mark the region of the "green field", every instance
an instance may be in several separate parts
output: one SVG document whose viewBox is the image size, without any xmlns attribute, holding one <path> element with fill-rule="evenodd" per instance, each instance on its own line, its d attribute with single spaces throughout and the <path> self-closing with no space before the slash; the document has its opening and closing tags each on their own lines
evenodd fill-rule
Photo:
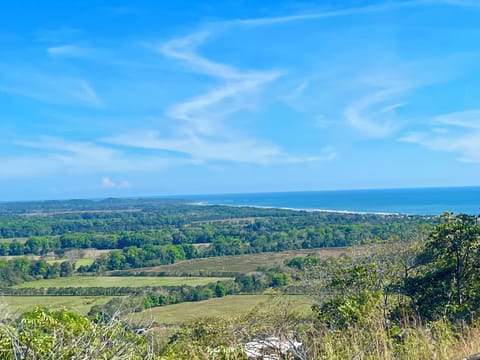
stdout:
<svg viewBox="0 0 480 360">
<path fill-rule="evenodd" d="M 100 276 L 75 276 L 71 277 L 66 277 L 28 282 L 14 286 L 16 288 L 21 288 L 74 287 L 134 287 L 157 286 L 167 286 L 188 285 L 192 286 L 203 285 L 214 282 L 221 281 L 230 280 L 230 278 L 207 277 L 136 277 L 132 276 L 124 277 Z"/>
<path fill-rule="evenodd" d="M 356 253 L 365 252 L 367 247 L 348 247 L 343 248 L 331 248 L 300 250 L 293 250 L 274 253 L 244 254 L 245 255 L 202 258 L 182 261 L 169 265 L 163 265 L 154 267 L 137 269 L 134 271 L 141 272 L 165 272 L 169 274 L 199 274 L 199 271 L 212 272 L 238 272 L 245 273 L 256 270 L 260 267 L 272 267 L 282 264 L 287 259 L 297 256 L 301 256 L 314 255 L 318 257 L 325 258 L 330 256 L 337 257 L 343 254 L 347 254 L 351 256 Z M 127 270 L 131 272 L 134 270 Z"/>
<path fill-rule="evenodd" d="M 63 307 L 76 312 L 82 315 L 86 315 L 92 306 L 97 305 L 103 305 L 113 297 L 105 296 L 27 296 L 10 296 L 8 297 L 0 297 L 0 312 L 2 317 L 13 317 L 27 311 L 32 310 L 34 306 L 48 307 L 52 309 L 63 308 Z"/>
<path fill-rule="evenodd" d="M 75 262 L 75 267 L 78 268 L 80 266 L 90 266 L 94 261 L 94 259 L 90 258 L 83 258 L 81 259 L 77 259 Z"/>
<path fill-rule="evenodd" d="M 220 298 L 215 298 L 198 302 L 189 302 L 152 308 L 139 313 L 133 314 L 131 320 L 136 323 L 141 324 L 150 324 L 153 322 L 160 324 L 169 325 L 178 324 L 204 317 L 215 316 L 231 316 L 246 312 L 258 305 L 267 302 L 277 296 L 275 295 L 233 295 Z M 312 300 L 304 296 L 299 296 L 289 295 L 284 297 L 293 303 L 291 305 L 301 311 L 309 311 L 312 304 Z"/>
</svg>

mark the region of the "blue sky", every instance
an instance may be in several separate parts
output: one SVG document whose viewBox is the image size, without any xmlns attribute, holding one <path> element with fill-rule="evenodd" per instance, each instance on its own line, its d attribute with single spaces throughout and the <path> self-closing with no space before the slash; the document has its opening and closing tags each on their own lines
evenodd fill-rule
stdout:
<svg viewBox="0 0 480 360">
<path fill-rule="evenodd" d="M 338 1 L 175 1 L 3 1 L 0 7 L 0 200 L 11 200 L 178 194 L 480 185 L 480 2 L 475 0 Z"/>
</svg>

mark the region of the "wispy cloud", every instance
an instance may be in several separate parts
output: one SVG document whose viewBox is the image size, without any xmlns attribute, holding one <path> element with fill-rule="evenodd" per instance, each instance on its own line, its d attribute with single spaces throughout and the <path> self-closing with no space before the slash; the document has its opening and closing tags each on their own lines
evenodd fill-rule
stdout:
<svg viewBox="0 0 480 360">
<path fill-rule="evenodd" d="M 365 14 L 388 11 L 406 7 L 418 6 L 430 3 L 432 2 L 428 0 L 413 0 L 409 1 L 397 1 L 393 2 L 389 1 L 383 3 L 357 7 L 349 7 L 337 10 L 326 10 L 282 16 L 275 16 L 258 18 L 244 19 L 239 19 L 231 20 L 225 23 L 230 25 L 251 26 L 250 27 L 272 25 L 285 23 L 302 21 L 323 19 L 327 18 L 340 17 Z M 455 2 L 455 0 L 450 1 Z"/>
<path fill-rule="evenodd" d="M 0 173 L 0 179 L 10 179 L 33 178 L 42 177 L 57 173 L 62 168 L 55 157 L 50 155 L 45 156 L 33 155 L 24 155 L 22 156 L 0 156 L 0 165 L 2 169 Z"/>
<path fill-rule="evenodd" d="M 209 161 L 220 161 L 263 164 L 281 161 L 310 161 L 320 159 L 315 157 L 299 157 L 286 154 L 279 146 L 245 135 L 229 123 L 228 116 L 241 110 L 250 109 L 255 97 L 261 92 L 262 88 L 281 77 L 283 73 L 277 70 L 265 71 L 240 70 L 230 65 L 214 61 L 198 54 L 198 47 L 210 36 L 206 30 L 182 38 L 174 39 L 159 46 L 149 44 L 148 47 L 168 57 L 179 61 L 192 72 L 207 75 L 222 83 L 202 94 L 171 106 L 167 112 L 167 116 L 178 121 L 169 132 L 168 136 L 157 131 L 150 131 L 134 134 L 122 134 L 103 139 L 105 142 L 123 146 L 176 152 L 187 156 L 197 163 Z"/>
<path fill-rule="evenodd" d="M 469 69 L 475 57 L 470 54 L 457 54 L 434 58 L 424 58 L 407 61 L 391 56 L 386 56 L 379 64 L 364 54 L 358 54 L 360 65 L 333 54 L 326 64 L 311 75 L 307 75 L 293 83 L 292 88 L 282 99 L 288 106 L 311 117 L 313 125 L 318 127 L 334 125 L 337 129 L 344 126 L 354 131 L 354 137 L 358 136 L 368 139 L 387 138 L 414 124 L 416 116 L 404 116 L 412 107 L 419 107 L 415 96 L 431 87 L 440 89 L 449 82 L 457 78 Z M 381 50 L 372 49 L 372 53 L 383 54 Z M 326 123 L 317 119 L 329 119 Z M 348 57 L 356 56 L 353 51 Z"/>
<path fill-rule="evenodd" d="M 478 1 L 474 0 L 438 0 L 436 1 L 432 0 L 432 2 L 455 6 L 462 7 L 476 8 L 480 8 L 480 4 Z"/>
<path fill-rule="evenodd" d="M 118 182 L 114 181 L 110 178 L 106 176 L 101 179 L 101 187 L 105 189 L 123 189 L 130 188 L 131 186 L 130 182 L 126 181 L 122 181 Z"/>
<path fill-rule="evenodd" d="M 433 123 L 444 125 L 448 125 L 455 126 L 468 129 L 480 129 L 480 109 L 474 109 L 476 110 L 471 110 L 451 113 L 438 116 L 433 121 Z"/>
<path fill-rule="evenodd" d="M 220 63 L 212 61 L 195 53 L 196 48 L 202 44 L 211 34 L 205 30 L 180 38 L 171 40 L 159 46 L 149 45 L 149 46 L 167 56 L 173 58 L 184 61 L 193 71 L 209 75 L 226 79 L 235 79 L 245 77 L 246 74 L 241 73 L 233 67 Z"/>
<path fill-rule="evenodd" d="M 223 22 L 224 25 L 233 25 L 251 27 L 274 25 L 278 24 L 305 21 L 357 15 L 364 15 L 396 10 L 403 8 L 437 5 L 445 5 L 459 7 L 463 7 L 480 8 L 480 3 L 475 0 L 406 0 L 402 1 L 386 1 L 379 3 L 370 5 L 355 7 L 347 7 L 339 9 L 330 10 L 314 11 L 290 15 L 240 19 L 235 19 Z"/>
<path fill-rule="evenodd" d="M 53 46 L 47 48 L 47 54 L 52 57 L 56 57 L 58 58 L 63 57 L 67 58 L 72 57 L 89 58 L 95 56 L 96 51 L 94 49 L 80 46 L 73 44 L 69 44 L 65 45 Z"/>
<path fill-rule="evenodd" d="M 382 138 L 390 135 L 400 127 L 396 114 L 396 110 L 405 104 L 395 102 L 395 98 L 402 93 L 402 89 L 397 89 L 393 88 L 374 92 L 353 102 L 346 107 L 344 113 L 345 117 L 349 124 L 363 135 L 367 137 L 376 138 Z"/>
<path fill-rule="evenodd" d="M 450 152 L 458 154 L 458 161 L 480 163 L 480 110 L 476 109 L 467 111 L 450 113 L 438 116 L 434 118 L 429 122 L 431 126 L 429 130 L 417 132 L 411 132 L 399 139 L 400 141 L 418 144 L 435 151 Z"/>
<path fill-rule="evenodd" d="M 164 138 L 154 131 L 134 134 L 122 135 L 104 139 L 105 142 L 125 146 L 140 148 L 171 151 L 186 155 L 192 158 L 196 163 L 211 160 L 237 162 L 264 163 L 268 163 L 280 155 L 281 151 L 277 146 L 264 144 L 251 140 L 245 140 L 245 139 L 228 141 L 214 140 L 205 137 L 193 136 L 189 136 L 169 138 Z M 246 151 L 249 149 L 254 149 L 254 151 Z"/>
<path fill-rule="evenodd" d="M 44 136 L 32 141 L 17 141 L 11 145 L 21 149 L 36 149 L 36 154 L 12 156 L 5 155 L 0 157 L 0 166 L 2 170 L 0 178 L 34 178 L 40 176 L 45 176 L 61 172 L 73 174 L 102 173 L 108 172 L 117 173 L 136 171 L 158 171 L 169 167 L 174 164 L 180 165 L 188 162 L 181 159 L 174 160 L 154 154 L 132 154 L 110 147 L 87 141 L 71 141 L 55 137 Z"/>
<path fill-rule="evenodd" d="M 265 74 L 252 78 L 229 83 L 218 87 L 206 93 L 173 106 L 168 110 L 168 115 L 174 119 L 187 121 L 190 131 L 194 131 L 200 134 L 215 135 L 225 135 L 225 122 L 221 121 L 225 118 L 225 116 L 236 112 L 242 109 L 248 109 L 254 100 L 249 97 L 257 92 L 262 85 L 266 84 L 277 77 L 274 75 L 269 75 Z"/>
<path fill-rule="evenodd" d="M 186 155 L 196 163 L 200 163 L 208 161 L 224 161 L 238 163 L 265 164 L 283 162 L 322 161 L 330 160 L 334 158 L 335 154 L 333 150 L 329 148 L 325 149 L 320 156 L 294 156 L 287 154 L 278 146 L 253 139 L 238 139 L 222 140 L 196 136 L 192 137 L 187 137 L 165 138 L 156 132 L 144 132 L 140 133 L 133 133 L 102 139 L 108 143 L 130 147 L 157 150 L 171 151 Z"/>
<path fill-rule="evenodd" d="M 261 163 L 270 162 L 288 157 L 280 147 L 257 139 L 250 139 L 229 124 L 228 117 L 240 110 L 249 109 L 252 99 L 252 94 L 257 94 L 269 84 L 288 75 L 288 71 L 282 70 L 258 71 L 244 70 L 206 58 L 199 53 L 199 48 L 211 35 L 210 31 L 225 30 L 232 26 L 251 26 L 255 27 L 327 18 L 367 14 L 429 4 L 429 0 L 388 2 L 367 6 L 284 16 L 247 19 L 238 19 L 218 22 L 208 30 L 202 30 L 184 37 L 171 40 L 159 46 L 148 44 L 149 47 L 172 59 L 179 61 L 188 71 L 207 75 L 223 83 L 202 94 L 171 106 L 167 113 L 169 117 L 183 122 L 176 125 L 169 135 L 155 133 L 155 148 L 176 151 L 186 154 L 200 161 L 216 158 L 233 161 L 234 153 L 239 161 L 252 161 L 247 157 L 238 155 L 255 145 Z M 414 79 L 411 84 L 401 77 L 407 74 L 397 74 L 395 81 L 386 82 L 382 78 L 379 84 L 370 78 L 372 84 L 358 84 L 361 89 L 344 107 L 343 117 L 348 125 L 364 137 L 371 138 L 382 138 L 390 136 L 403 127 L 402 120 L 398 115 L 399 109 L 407 104 L 406 96 L 410 90 L 426 84 L 416 84 Z M 310 84 L 307 76 L 289 95 L 284 96 L 284 101 L 295 108 L 295 103 L 304 103 L 298 107 L 306 113 L 305 107 L 309 107 L 304 98 Z M 143 142 L 128 143 L 128 136 L 120 135 L 107 139 L 115 143 L 141 147 Z M 326 115 L 315 106 L 313 119 L 317 119 Z M 332 122 L 314 121 L 314 126 L 330 126 Z M 225 152 L 228 144 L 231 144 L 230 155 Z M 220 156 L 214 153 L 218 150 L 223 150 Z M 244 146 L 244 151 L 237 151 Z"/>
<path fill-rule="evenodd" d="M 312 125 L 316 127 L 325 129 L 330 127 L 354 129 L 354 133 L 364 138 L 384 138 L 390 136 L 404 126 L 405 120 L 399 114 L 401 108 L 407 105 L 411 91 L 426 84 L 427 81 L 411 80 L 413 75 L 398 65 L 396 66 L 398 73 L 394 74 L 380 69 L 371 70 L 360 68 L 350 65 L 348 72 L 333 68 L 328 76 L 312 75 L 308 78 L 301 80 L 289 93 L 281 98 L 288 106 L 311 117 Z"/>
<path fill-rule="evenodd" d="M 91 106 L 100 106 L 102 102 L 98 95 L 87 80 L 81 78 L 57 75 L 52 74 L 39 71 L 29 67 L 23 67 L 0 63 L 0 92 L 18 95 L 49 103 L 60 104 L 81 104 Z"/>
<path fill-rule="evenodd" d="M 169 57 L 180 60 L 189 67 L 192 71 L 210 76 L 225 81 L 225 83 L 203 94 L 172 106 L 167 114 L 172 118 L 189 122 L 189 126 L 202 133 L 222 132 L 213 125 L 219 126 L 219 119 L 240 109 L 248 108 L 252 99 L 248 96 L 256 93 L 260 88 L 276 80 L 283 74 L 279 71 L 241 71 L 231 66 L 213 61 L 199 55 L 193 51 L 209 36 L 207 32 L 202 31 L 186 37 L 169 41 L 160 47 L 160 52 Z"/>
</svg>

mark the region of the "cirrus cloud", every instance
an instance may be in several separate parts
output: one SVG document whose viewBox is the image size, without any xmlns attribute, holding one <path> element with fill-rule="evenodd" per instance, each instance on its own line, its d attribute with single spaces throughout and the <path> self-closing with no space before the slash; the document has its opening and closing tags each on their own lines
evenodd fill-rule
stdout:
<svg viewBox="0 0 480 360">
<path fill-rule="evenodd" d="M 423 131 L 411 132 L 399 139 L 400 141 L 418 144 L 435 151 L 449 152 L 457 154 L 459 161 L 465 162 L 480 163 L 480 109 L 475 109 L 458 112 L 454 112 L 437 116 L 429 121 L 430 128 Z"/>
</svg>

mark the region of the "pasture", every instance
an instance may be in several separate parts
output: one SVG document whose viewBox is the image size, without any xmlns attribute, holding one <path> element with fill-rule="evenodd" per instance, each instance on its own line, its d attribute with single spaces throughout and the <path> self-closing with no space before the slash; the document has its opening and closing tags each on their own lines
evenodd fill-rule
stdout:
<svg viewBox="0 0 480 360">
<path fill-rule="evenodd" d="M 15 317 L 24 312 L 32 310 L 35 306 L 46 307 L 53 309 L 65 308 L 77 312 L 78 314 L 85 315 L 89 312 L 90 308 L 95 305 L 103 305 L 113 297 L 105 296 L 6 296 L 4 297 L 0 297 L 0 312 L 2 318 L 11 317 Z"/>
<path fill-rule="evenodd" d="M 26 237 L 17 237 L 13 238 L 0 238 L 0 242 L 3 242 L 10 243 L 15 241 L 20 243 L 24 243 L 29 239 Z"/>
<path fill-rule="evenodd" d="M 49 264 L 56 263 L 60 263 L 67 260 L 73 262 L 77 268 L 80 266 L 85 265 L 89 266 L 93 263 L 95 259 L 104 254 L 106 254 L 111 250 L 101 250 L 89 248 L 90 249 L 71 249 L 65 251 L 62 257 L 56 257 L 54 253 L 51 252 L 42 256 L 40 255 L 34 255 L 30 254 L 26 255 L 14 255 L 0 256 L 0 259 L 11 260 L 18 258 L 27 258 L 30 260 L 46 260 Z M 6 239 L 0 239 L 1 242 Z"/>
<path fill-rule="evenodd" d="M 333 257 L 337 257 L 343 254 L 353 256 L 361 253 L 365 253 L 367 247 L 341 247 L 337 248 L 307 249 L 294 250 L 272 253 L 244 254 L 245 255 L 211 257 L 180 261 L 174 264 L 130 270 L 126 270 L 130 273 L 150 272 L 154 273 L 159 272 L 164 272 L 168 274 L 188 274 L 195 275 L 204 272 L 208 273 L 235 272 L 246 273 L 257 270 L 260 267 L 272 267 L 283 264 L 286 259 L 301 256 L 313 255 L 322 258 Z"/>
<path fill-rule="evenodd" d="M 210 277 L 143 277 L 127 276 L 123 277 L 105 276 L 74 276 L 72 277 L 65 277 L 27 282 L 14 286 L 14 288 L 43 288 L 54 287 L 58 288 L 73 287 L 137 287 L 160 286 L 172 286 L 187 285 L 191 286 L 204 285 L 220 281 L 230 280 L 230 278 Z"/>
<path fill-rule="evenodd" d="M 214 298 L 197 302 L 188 302 L 152 308 L 132 315 L 131 321 L 138 324 L 150 324 L 154 322 L 160 324 L 167 325 L 171 325 L 183 323 L 205 317 L 220 316 L 232 316 L 247 312 L 260 305 L 268 306 L 268 302 L 278 297 L 278 295 L 232 295 L 221 298 Z M 294 307 L 300 311 L 310 311 L 312 303 L 311 299 L 305 296 L 295 295 L 287 295 L 281 297 L 291 302 Z"/>
</svg>

